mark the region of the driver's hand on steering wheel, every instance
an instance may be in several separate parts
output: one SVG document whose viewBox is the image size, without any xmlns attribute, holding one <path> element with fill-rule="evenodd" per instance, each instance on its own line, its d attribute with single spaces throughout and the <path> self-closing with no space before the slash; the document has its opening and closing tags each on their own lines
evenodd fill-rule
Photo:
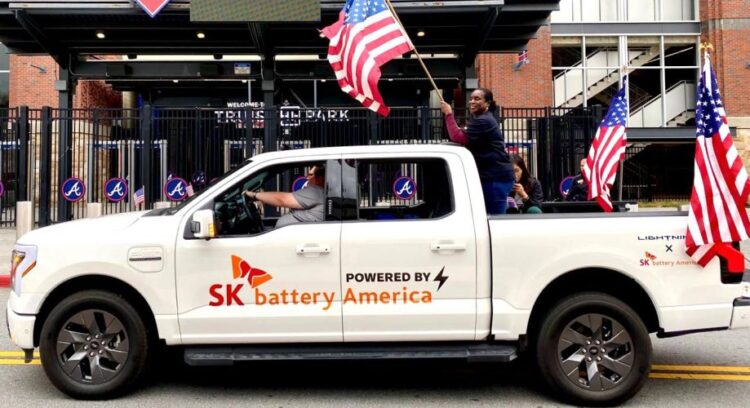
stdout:
<svg viewBox="0 0 750 408">
<path fill-rule="evenodd" d="M 244 193 L 247 198 L 252 201 L 257 201 L 257 192 L 251 191 L 245 191 Z"/>
</svg>

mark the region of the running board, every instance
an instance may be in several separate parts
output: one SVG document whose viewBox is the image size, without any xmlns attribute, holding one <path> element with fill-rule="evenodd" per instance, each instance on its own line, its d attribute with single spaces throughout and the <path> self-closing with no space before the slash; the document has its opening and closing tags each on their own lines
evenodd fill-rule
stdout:
<svg viewBox="0 0 750 408">
<path fill-rule="evenodd" d="M 463 359 L 469 362 L 510 362 L 517 358 L 517 346 L 507 344 L 469 343 L 439 343 L 432 345 L 423 343 L 411 345 L 402 343 L 393 345 L 341 344 L 311 345 L 300 344 L 292 346 L 288 345 L 239 346 L 219 347 L 187 347 L 184 352 L 184 361 L 191 366 L 230 366 L 237 362 L 307 360 L 383 360 L 406 359 Z"/>
</svg>

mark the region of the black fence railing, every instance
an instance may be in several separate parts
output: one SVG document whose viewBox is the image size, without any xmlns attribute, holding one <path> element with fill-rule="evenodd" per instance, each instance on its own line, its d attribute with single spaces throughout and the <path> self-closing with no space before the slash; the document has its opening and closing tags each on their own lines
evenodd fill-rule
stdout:
<svg viewBox="0 0 750 408">
<path fill-rule="evenodd" d="M 384 144 L 443 143 L 449 141 L 440 110 L 426 107 L 393 108 L 388 118 L 382 118 L 363 108 L 232 108 L 232 112 L 214 108 L 162 108 L 146 106 L 139 109 L 31 109 L 24 107 L 0 110 L 0 178 L 4 189 L 0 202 L 0 225 L 15 224 L 15 203 L 19 200 L 33 200 L 37 222 L 42 225 L 85 217 L 86 203 L 101 203 L 103 214 L 109 214 L 151 208 L 154 202 L 169 200 L 164 188 L 169 178 L 180 177 L 197 193 L 215 178 L 234 168 L 247 158 L 268 151 L 332 146 Z M 586 154 L 603 113 L 600 108 L 502 108 L 499 115 L 508 150 L 524 157 L 531 171 L 543 183 L 546 200 L 560 199 L 559 184 L 564 178 L 577 173 L 577 163 Z M 136 206 L 133 192 L 142 188 L 146 202 Z M 459 125 L 465 124 L 466 112 L 456 112 Z"/>
</svg>

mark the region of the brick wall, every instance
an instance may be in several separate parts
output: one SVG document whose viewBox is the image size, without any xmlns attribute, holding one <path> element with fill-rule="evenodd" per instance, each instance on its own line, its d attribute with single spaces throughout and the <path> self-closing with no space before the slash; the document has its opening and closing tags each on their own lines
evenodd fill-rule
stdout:
<svg viewBox="0 0 750 408">
<path fill-rule="evenodd" d="M 700 0 L 702 41 L 710 42 L 714 48 L 711 55 L 725 106 L 729 116 L 750 116 L 750 100 L 747 96 L 748 84 L 750 84 L 750 70 L 747 66 L 750 60 L 750 2 L 746 0 Z"/>
<path fill-rule="evenodd" d="M 537 33 L 537 38 L 528 42 L 528 54 L 529 62 L 518 71 L 512 71 L 513 66 L 517 61 L 517 54 L 480 54 L 476 62 L 479 86 L 491 89 L 500 106 L 517 107 L 548 107 L 553 105 L 553 92 L 551 66 L 551 39 L 549 26 L 542 26 Z"/>
<path fill-rule="evenodd" d="M 750 2 L 746 0 L 700 0 L 700 5 L 702 41 L 710 42 L 714 47 L 711 53 L 712 62 L 718 79 L 723 101 L 727 112 L 729 125 L 737 128 L 737 137 L 735 141 L 735 145 L 743 159 L 746 169 L 750 170 L 750 100 L 747 96 L 750 79 L 750 70 L 747 66 L 750 60 Z"/>
<path fill-rule="evenodd" d="M 40 108 L 44 106 L 59 107 L 58 94 L 54 86 L 59 73 L 59 67 L 51 57 L 45 56 L 26 56 L 10 55 L 10 75 L 9 106 L 28 106 L 32 108 Z M 122 107 L 122 100 L 121 93 L 114 90 L 102 81 L 79 81 L 77 87 L 73 106 L 77 108 L 117 108 Z"/>
<path fill-rule="evenodd" d="M 10 65 L 9 107 L 23 106 L 23 105 L 35 108 L 46 106 L 58 106 L 57 92 L 53 87 L 59 73 L 57 63 L 49 56 L 23 56 L 11 55 L 9 59 Z"/>
</svg>

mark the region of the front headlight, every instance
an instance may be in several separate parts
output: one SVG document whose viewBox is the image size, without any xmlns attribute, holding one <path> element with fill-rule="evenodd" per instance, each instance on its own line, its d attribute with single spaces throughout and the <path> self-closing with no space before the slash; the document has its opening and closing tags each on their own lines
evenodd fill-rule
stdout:
<svg viewBox="0 0 750 408">
<path fill-rule="evenodd" d="M 12 290 L 17 294 L 21 294 L 21 284 L 22 280 L 36 265 L 36 247 L 32 246 L 23 246 L 17 245 L 15 249 L 12 251 L 10 273 Z"/>
</svg>

